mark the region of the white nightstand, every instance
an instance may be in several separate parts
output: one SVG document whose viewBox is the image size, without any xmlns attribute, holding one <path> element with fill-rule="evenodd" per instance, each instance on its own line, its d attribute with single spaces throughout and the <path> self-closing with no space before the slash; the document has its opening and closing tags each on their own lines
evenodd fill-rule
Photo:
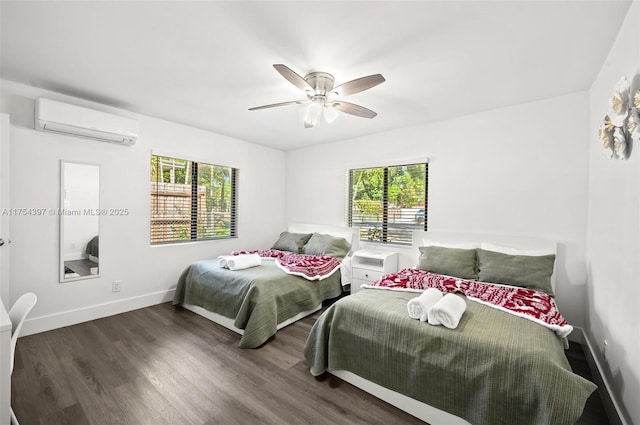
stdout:
<svg viewBox="0 0 640 425">
<path fill-rule="evenodd" d="M 367 250 L 359 250 L 352 254 L 352 273 L 351 294 L 358 292 L 362 284 L 369 284 L 378 279 L 385 274 L 397 272 L 398 264 L 398 254 L 394 252 Z"/>
</svg>

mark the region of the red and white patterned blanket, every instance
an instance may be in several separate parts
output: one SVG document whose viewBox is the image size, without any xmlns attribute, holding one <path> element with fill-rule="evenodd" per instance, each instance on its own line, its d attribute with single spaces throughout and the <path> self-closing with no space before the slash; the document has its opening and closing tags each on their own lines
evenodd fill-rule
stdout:
<svg viewBox="0 0 640 425">
<path fill-rule="evenodd" d="M 322 280 L 332 275 L 340 266 L 340 261 L 333 257 L 328 256 L 308 255 L 270 249 L 271 250 L 234 251 L 232 255 L 251 254 L 256 253 L 263 258 L 275 258 L 275 262 L 278 267 L 286 273 L 293 275 L 300 276 L 308 280 Z"/>
<path fill-rule="evenodd" d="M 241 255 L 252 254 L 257 253 L 260 257 L 265 258 L 280 258 L 286 254 L 287 252 L 274 249 L 268 249 L 270 250 L 265 250 L 235 251 L 232 252 L 232 255 Z"/>
<path fill-rule="evenodd" d="M 468 280 L 464 280 L 411 268 L 407 268 L 396 273 L 385 275 L 379 280 L 369 285 L 362 285 L 366 288 L 421 292 L 429 288 L 435 288 L 443 292 L 460 292 L 469 299 L 506 312 L 535 322 L 552 330 L 559 336 L 563 338 L 569 335 L 573 329 L 560 313 L 553 297 L 546 293 L 530 289 Z"/>
</svg>

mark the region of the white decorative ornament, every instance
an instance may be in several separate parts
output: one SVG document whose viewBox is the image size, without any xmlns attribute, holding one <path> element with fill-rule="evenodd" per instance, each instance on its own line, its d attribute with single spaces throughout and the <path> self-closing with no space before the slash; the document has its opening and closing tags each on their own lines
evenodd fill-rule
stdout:
<svg viewBox="0 0 640 425">
<path fill-rule="evenodd" d="M 626 139 L 624 131 L 621 127 L 616 127 L 613 134 L 613 143 L 615 152 L 619 159 L 626 159 L 627 146 Z"/>
<path fill-rule="evenodd" d="M 619 127 L 623 127 L 625 123 L 625 119 L 627 118 L 630 104 L 630 93 L 629 95 L 630 86 L 626 77 L 622 77 L 614 87 L 614 91 L 613 95 L 609 101 L 609 105 L 608 114 L 614 126 Z"/>
<path fill-rule="evenodd" d="M 633 140 L 637 143 L 640 143 L 640 111 L 635 108 L 631 108 L 630 111 L 627 123 L 627 131 L 629 138 Z M 640 94 L 640 91 L 637 92 Z"/>
<path fill-rule="evenodd" d="M 604 154 L 607 158 L 612 159 L 614 151 L 613 148 L 613 143 L 612 132 L 613 126 L 612 126 L 608 116 L 606 116 L 603 123 L 601 125 L 598 130 L 598 135 L 601 142 L 601 146 Z"/>
<path fill-rule="evenodd" d="M 622 77 L 615 85 L 613 94 L 608 103 L 608 113 L 598 131 L 598 137 L 605 155 L 610 159 L 616 158 L 621 159 L 627 159 L 630 153 L 632 142 L 640 143 L 640 88 L 633 93 L 629 82 L 626 77 Z"/>
</svg>

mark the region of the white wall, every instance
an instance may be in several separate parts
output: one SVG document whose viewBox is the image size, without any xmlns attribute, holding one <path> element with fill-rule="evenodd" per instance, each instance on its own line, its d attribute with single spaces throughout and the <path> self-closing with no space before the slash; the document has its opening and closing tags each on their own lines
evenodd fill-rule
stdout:
<svg viewBox="0 0 640 425">
<path fill-rule="evenodd" d="M 441 122 L 408 128 L 356 139 L 304 148 L 287 152 L 287 181 L 286 186 L 287 216 L 290 221 L 345 223 L 345 172 L 347 168 L 365 165 L 382 165 L 393 160 L 408 160 L 430 157 L 428 224 L 430 230 L 446 230 L 536 236 L 559 241 L 557 299 L 562 312 L 571 323 L 582 326 L 586 278 L 584 258 L 587 196 L 588 136 L 589 121 L 587 93 L 577 93 L 553 99 L 481 113 Z M 415 266 L 416 260 L 408 250 L 401 252 L 400 267 Z"/>
<path fill-rule="evenodd" d="M 633 90 L 640 89 L 640 2 L 634 1 L 619 34 L 603 66 L 590 91 L 590 126 L 588 230 L 587 238 L 588 298 L 586 309 L 586 337 L 593 348 L 623 415 L 629 424 L 640 424 L 640 365 L 638 358 L 640 346 L 640 146 L 633 146 L 628 161 L 608 160 L 602 153 L 596 131 L 606 114 L 608 101 L 612 95 L 614 85 L 623 76 L 633 80 Z M 605 358 L 603 344 L 605 338 L 609 344 Z"/>
<path fill-rule="evenodd" d="M 59 247 L 57 215 L 11 217 L 10 297 L 12 302 L 22 293 L 33 290 L 40 298 L 23 330 L 27 334 L 172 299 L 172 291 L 182 270 L 193 261 L 217 256 L 235 249 L 263 248 L 270 245 L 286 227 L 284 211 L 284 182 L 285 156 L 283 152 L 215 134 L 209 132 L 76 99 L 7 81 L 0 81 L 2 85 L 2 112 L 11 114 L 10 149 L 10 206 L 14 208 L 59 208 L 60 159 L 101 164 L 101 208 L 129 208 L 129 216 L 106 216 L 101 219 L 100 262 L 100 278 L 58 284 Z M 149 242 L 150 222 L 150 155 L 152 150 L 239 168 L 238 199 L 238 238 L 234 239 L 152 247 Z M 127 147 L 34 130 L 34 99 L 41 96 L 137 118 L 140 124 L 139 138 L 136 145 Z M 122 292 L 111 293 L 113 280 L 123 280 Z"/>
</svg>

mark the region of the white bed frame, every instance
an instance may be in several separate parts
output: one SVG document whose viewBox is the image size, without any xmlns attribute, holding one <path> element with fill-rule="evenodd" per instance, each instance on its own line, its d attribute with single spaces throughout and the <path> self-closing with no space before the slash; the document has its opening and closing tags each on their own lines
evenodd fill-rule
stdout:
<svg viewBox="0 0 640 425">
<path fill-rule="evenodd" d="M 294 233 L 311 233 L 316 232 L 346 238 L 350 235 L 352 246 L 351 252 L 357 250 L 359 238 L 359 228 L 355 227 L 351 227 L 316 224 L 291 223 L 288 228 L 288 231 Z M 240 335 L 244 335 L 244 330 L 237 328 L 234 324 L 235 320 L 207 310 L 199 306 L 188 304 L 183 304 L 182 307 L 199 315 Z M 290 318 L 285 320 L 277 325 L 277 331 L 293 323 L 318 311 L 323 307 L 321 303 L 309 310 L 304 311 Z"/>
<path fill-rule="evenodd" d="M 244 335 L 244 330 L 241 329 L 234 326 L 234 320 L 213 312 L 207 310 L 199 306 L 188 304 L 183 304 L 182 307 L 212 321 L 240 335 Z M 277 325 L 277 331 L 295 322 L 316 312 L 322 308 L 321 304 L 312 309 L 301 312 L 295 316 L 288 319 L 282 322 Z"/>
<path fill-rule="evenodd" d="M 430 244 L 455 245 L 467 245 L 479 248 L 483 242 L 505 247 L 538 252 L 540 256 L 544 253 L 552 253 L 557 254 L 557 243 L 550 241 L 536 238 L 508 236 L 504 235 L 477 234 L 431 231 L 427 232 L 421 231 L 414 231 L 412 237 L 412 244 L 416 262 L 419 255 L 418 247 Z M 377 384 L 346 370 L 328 370 L 331 374 L 412 415 L 423 421 L 433 425 L 472 425 L 466 420 Z M 551 277 L 551 285 L 555 292 L 556 263 L 554 265 L 554 271 Z"/>
</svg>

